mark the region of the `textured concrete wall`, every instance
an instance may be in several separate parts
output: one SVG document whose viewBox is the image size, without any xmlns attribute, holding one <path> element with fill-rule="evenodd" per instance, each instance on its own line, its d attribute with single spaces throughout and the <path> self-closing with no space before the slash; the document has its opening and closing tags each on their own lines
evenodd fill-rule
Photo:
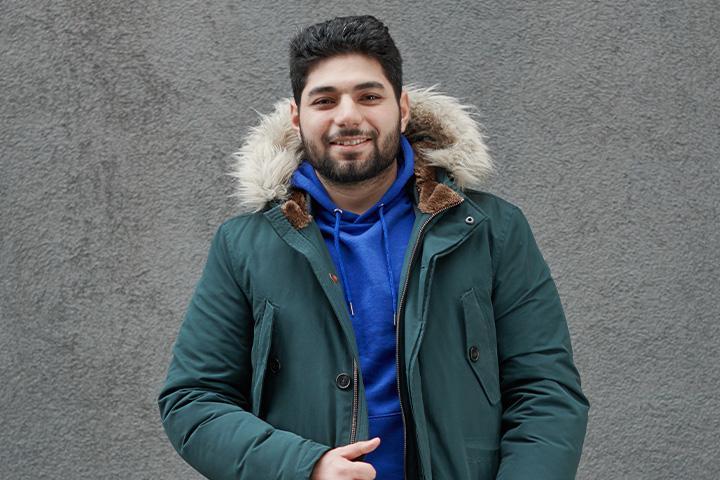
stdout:
<svg viewBox="0 0 720 480">
<path fill-rule="evenodd" d="M 488 188 L 523 207 L 557 281 L 572 332 L 577 362 L 593 409 L 578 479 L 719 479 L 717 447 L 720 375 L 719 332 L 720 94 L 720 16 L 713 0 L 676 2 L 493 1 L 441 4 L 388 1 L 379 9 L 367 2 L 312 2 L 279 8 L 279 2 L 207 2 L 13 1 L 0 1 L 0 198 L 2 202 L 0 265 L 0 479 L 68 478 L 199 478 L 174 452 L 163 434 L 154 400 L 167 368 L 172 343 L 217 225 L 234 213 L 227 158 L 240 144 L 242 134 L 275 99 L 290 94 L 286 71 L 286 44 L 296 27 L 335 15 L 372 12 L 388 23 L 405 57 L 407 82 L 441 85 L 441 89 L 479 106 L 499 172 Z"/>
</svg>

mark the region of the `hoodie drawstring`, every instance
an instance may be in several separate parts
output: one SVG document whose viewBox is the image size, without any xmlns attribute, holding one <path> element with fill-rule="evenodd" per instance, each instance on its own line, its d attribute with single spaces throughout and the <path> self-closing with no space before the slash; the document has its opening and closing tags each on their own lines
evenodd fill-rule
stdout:
<svg viewBox="0 0 720 480">
<path fill-rule="evenodd" d="M 340 271 L 342 277 L 342 281 L 351 316 L 354 316 L 354 310 L 348 282 L 346 276 L 342 252 L 340 246 L 339 238 L 340 236 L 340 221 L 342 213 L 341 209 L 335 207 L 334 211 L 336 219 L 334 229 L 334 243 L 337 253 L 339 261 Z"/>
<path fill-rule="evenodd" d="M 383 236 L 383 240 L 388 278 L 392 301 L 393 313 L 393 319 L 394 325 L 397 320 L 397 296 L 395 290 L 395 286 L 388 236 L 388 229 L 384 214 L 384 202 L 379 205 L 379 212 L 380 220 Z M 338 257 L 338 261 L 343 285 L 351 316 L 355 315 L 349 284 L 346 274 L 342 251 L 340 245 L 340 223 L 342 212 L 338 207 L 333 210 L 335 215 L 334 236 L 334 244 Z"/>
<path fill-rule="evenodd" d="M 389 246 L 387 227 L 384 216 L 384 203 L 380 203 L 379 208 L 379 212 L 383 235 L 385 253 L 386 255 L 386 259 L 389 283 L 393 306 L 393 317 L 394 325 L 397 320 L 396 318 L 397 314 L 397 303 L 394 278 L 391 261 L 391 256 Z"/>
</svg>

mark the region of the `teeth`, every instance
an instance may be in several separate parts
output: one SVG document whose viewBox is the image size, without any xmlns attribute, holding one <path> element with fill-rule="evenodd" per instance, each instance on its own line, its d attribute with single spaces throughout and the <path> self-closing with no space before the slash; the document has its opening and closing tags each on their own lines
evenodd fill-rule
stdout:
<svg viewBox="0 0 720 480">
<path fill-rule="evenodd" d="M 357 145 L 364 142 L 366 140 L 364 139 L 359 139 L 355 140 L 351 140 L 347 141 L 335 142 L 333 142 L 339 145 L 348 146 L 350 146 Z"/>
</svg>

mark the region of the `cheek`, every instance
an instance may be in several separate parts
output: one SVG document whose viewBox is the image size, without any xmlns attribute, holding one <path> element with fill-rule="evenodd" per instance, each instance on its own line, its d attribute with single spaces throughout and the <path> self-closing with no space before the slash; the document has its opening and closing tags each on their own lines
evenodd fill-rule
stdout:
<svg viewBox="0 0 720 480">
<path fill-rule="evenodd" d="M 321 137 L 327 130 L 324 119 L 316 115 L 312 115 L 305 116 L 301 115 L 300 120 L 300 124 L 304 135 L 313 138 L 317 137 Z"/>
<path fill-rule="evenodd" d="M 392 121 L 393 120 L 387 121 L 389 120 L 384 118 L 382 124 L 375 124 L 380 127 L 380 131 L 384 137 L 393 134 L 398 128 L 400 126 L 399 119 Z"/>
<path fill-rule="evenodd" d="M 380 115 L 375 118 L 375 125 L 381 127 L 383 132 L 388 133 L 398 128 L 401 119 L 399 113 L 398 109 L 389 108 Z"/>
</svg>

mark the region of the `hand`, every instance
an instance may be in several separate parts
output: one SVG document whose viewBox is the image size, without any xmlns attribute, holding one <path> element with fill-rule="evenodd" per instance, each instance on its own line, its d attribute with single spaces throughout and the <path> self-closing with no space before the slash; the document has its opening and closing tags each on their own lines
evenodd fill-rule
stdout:
<svg viewBox="0 0 720 480">
<path fill-rule="evenodd" d="M 366 441 L 358 442 L 330 450 L 323 455 L 316 463 L 311 476 L 311 480 L 372 480 L 376 478 L 376 472 L 372 465 L 368 463 L 352 460 L 360 456 L 374 451 L 380 443 L 380 438 L 376 437 Z"/>
</svg>

